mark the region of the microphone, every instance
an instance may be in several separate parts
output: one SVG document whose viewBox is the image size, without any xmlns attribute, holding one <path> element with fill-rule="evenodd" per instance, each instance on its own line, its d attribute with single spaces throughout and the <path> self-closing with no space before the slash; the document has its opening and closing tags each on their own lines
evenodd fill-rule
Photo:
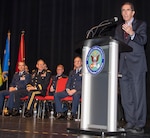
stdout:
<svg viewBox="0 0 150 138">
<path fill-rule="evenodd" d="M 119 21 L 118 20 L 118 17 L 114 17 L 113 20 L 115 22 Z"/>
<path fill-rule="evenodd" d="M 114 18 L 105 20 L 99 24 L 102 24 L 106 22 L 114 23 L 118 21 L 118 17 L 112 17 Z"/>
<path fill-rule="evenodd" d="M 101 27 L 105 27 L 101 32 L 108 27 L 108 26 L 113 24 L 117 22 L 118 21 L 118 17 L 113 17 L 112 19 L 108 19 L 103 21 L 98 25 L 91 28 L 88 32 L 86 38 L 89 38 L 90 33 L 93 32 L 94 28 L 95 30 L 94 35 L 91 36 L 93 37 L 96 33 L 98 28 Z"/>
</svg>

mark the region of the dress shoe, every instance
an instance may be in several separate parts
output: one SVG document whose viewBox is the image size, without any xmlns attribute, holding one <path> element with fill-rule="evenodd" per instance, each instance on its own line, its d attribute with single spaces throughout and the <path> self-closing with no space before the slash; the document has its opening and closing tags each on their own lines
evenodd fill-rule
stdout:
<svg viewBox="0 0 150 138">
<path fill-rule="evenodd" d="M 13 109 L 12 114 L 12 116 L 19 116 L 20 114 L 18 110 L 17 109 Z"/>
<path fill-rule="evenodd" d="M 132 133 L 135 134 L 143 134 L 144 133 L 144 129 L 141 127 L 135 127 L 129 131 Z"/>
<path fill-rule="evenodd" d="M 72 114 L 68 116 L 67 119 L 68 121 L 73 120 L 76 118 L 74 114 Z"/>
<path fill-rule="evenodd" d="M 11 111 L 6 108 L 4 110 L 4 116 L 9 116 L 13 113 Z"/>
<path fill-rule="evenodd" d="M 32 116 L 33 115 L 29 112 L 25 114 L 25 117 L 28 118 Z"/>
<path fill-rule="evenodd" d="M 26 110 L 25 113 L 25 117 L 27 117 L 27 118 L 32 116 L 32 112 L 31 114 L 30 110 Z"/>
<path fill-rule="evenodd" d="M 134 125 L 130 123 L 127 123 L 124 128 L 126 130 L 124 131 L 129 131 L 133 129 L 134 127 Z"/>
<path fill-rule="evenodd" d="M 56 118 L 56 119 L 60 119 L 65 118 L 64 113 L 57 113 Z"/>
</svg>

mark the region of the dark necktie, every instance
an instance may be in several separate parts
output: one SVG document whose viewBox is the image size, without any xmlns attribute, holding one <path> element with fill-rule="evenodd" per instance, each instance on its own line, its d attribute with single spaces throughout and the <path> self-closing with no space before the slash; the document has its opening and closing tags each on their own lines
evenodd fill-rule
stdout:
<svg viewBox="0 0 150 138">
<path fill-rule="evenodd" d="M 124 32 L 124 39 L 127 40 L 128 38 L 129 33 L 128 35 L 128 33 Z"/>
</svg>

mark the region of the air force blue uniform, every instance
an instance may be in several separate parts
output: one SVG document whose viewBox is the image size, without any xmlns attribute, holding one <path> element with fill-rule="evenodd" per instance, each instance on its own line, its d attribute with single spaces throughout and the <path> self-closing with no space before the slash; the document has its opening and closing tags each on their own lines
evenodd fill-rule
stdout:
<svg viewBox="0 0 150 138">
<path fill-rule="evenodd" d="M 80 99 L 81 95 L 82 83 L 82 78 L 81 69 L 80 71 L 76 73 L 76 70 L 72 70 L 69 75 L 68 80 L 66 87 L 66 89 L 70 89 L 70 90 L 74 89 L 77 91 L 72 95 L 73 99 L 72 104 L 72 109 L 71 111 L 73 115 L 75 115 L 77 111 L 78 106 Z M 57 113 L 61 113 L 65 112 L 63 108 L 62 107 L 61 99 L 66 97 L 69 96 L 66 90 L 65 91 L 57 93 L 54 94 L 54 98 L 55 102 L 56 110 Z"/>
<path fill-rule="evenodd" d="M 16 104 L 19 108 L 20 104 L 18 103 L 20 103 L 20 99 L 16 99 L 15 96 L 15 94 L 20 94 L 22 90 L 23 91 L 25 91 L 26 90 L 26 86 L 30 81 L 31 77 L 30 74 L 24 71 L 24 72 L 21 73 L 21 74 L 18 72 L 15 73 L 13 77 L 12 81 L 10 85 L 10 87 L 12 87 L 16 88 L 16 90 L 11 92 L 8 91 L 10 90 L 6 90 L 0 91 L 0 111 L 2 111 L 3 104 L 5 96 L 9 95 L 9 98 L 6 106 L 11 110 L 12 108 L 16 108 L 15 106 Z M 27 90 L 26 92 L 27 95 Z"/>
</svg>

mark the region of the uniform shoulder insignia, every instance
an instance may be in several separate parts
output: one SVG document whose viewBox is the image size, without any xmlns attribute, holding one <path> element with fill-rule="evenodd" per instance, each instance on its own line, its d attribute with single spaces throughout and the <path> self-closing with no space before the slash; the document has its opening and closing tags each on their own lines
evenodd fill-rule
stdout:
<svg viewBox="0 0 150 138">
<path fill-rule="evenodd" d="M 32 72 L 33 73 L 37 70 L 33 69 Z"/>
<path fill-rule="evenodd" d="M 49 70 L 47 70 L 47 72 L 52 72 Z"/>
<path fill-rule="evenodd" d="M 63 78 L 67 78 L 69 77 L 65 75 L 63 76 L 61 77 Z"/>
<path fill-rule="evenodd" d="M 46 72 L 45 68 L 43 71 L 42 69 L 42 73 L 45 73 Z"/>
<path fill-rule="evenodd" d="M 27 84 L 27 87 L 33 86 L 31 84 Z"/>
</svg>

